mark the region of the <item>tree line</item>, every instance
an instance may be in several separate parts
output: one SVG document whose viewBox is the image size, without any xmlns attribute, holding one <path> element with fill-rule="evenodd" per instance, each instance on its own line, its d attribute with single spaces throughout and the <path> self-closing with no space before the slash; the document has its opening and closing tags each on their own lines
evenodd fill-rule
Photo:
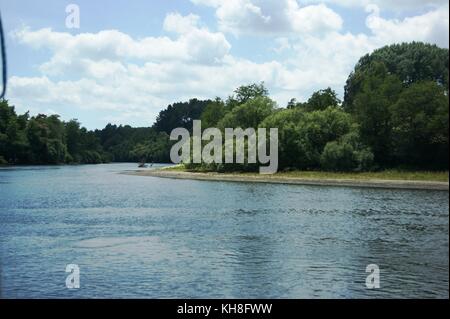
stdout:
<svg viewBox="0 0 450 319">
<path fill-rule="evenodd" d="M 152 127 L 136 128 L 108 124 L 103 130 L 87 131 L 77 120 L 61 121 L 57 115 L 38 115 L 31 118 L 28 113 L 17 115 L 13 106 L 9 106 L 7 101 L 0 101 L 0 163 L 19 164 L 97 163 L 108 162 L 136 161 L 169 162 L 170 149 L 174 142 L 169 139 L 170 132 L 177 127 L 192 129 L 192 120 L 202 119 L 202 127 L 235 128 L 277 127 L 279 132 L 279 168 L 283 170 L 295 169 L 308 170 L 359 171 L 393 168 L 438 170 L 448 170 L 448 122 L 449 118 L 448 81 L 448 50 L 429 44 L 414 42 L 383 47 L 361 58 L 346 81 L 344 98 L 342 102 L 331 88 L 316 91 L 305 103 L 293 99 L 283 108 L 278 108 L 262 82 L 239 87 L 226 99 L 203 100 L 193 99 L 187 102 L 174 103 L 161 111 Z M 224 171 L 253 171 L 257 166 L 250 164 L 189 164 L 190 169 Z"/>
</svg>

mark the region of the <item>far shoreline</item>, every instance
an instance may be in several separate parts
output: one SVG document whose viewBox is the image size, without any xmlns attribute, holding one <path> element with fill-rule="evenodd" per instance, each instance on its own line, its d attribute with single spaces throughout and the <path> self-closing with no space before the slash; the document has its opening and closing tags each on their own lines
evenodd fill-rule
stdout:
<svg viewBox="0 0 450 319">
<path fill-rule="evenodd" d="M 124 174 L 138 176 L 148 176 L 162 178 L 181 179 L 226 182 L 265 183 L 278 184 L 301 185 L 326 186 L 347 187 L 377 188 L 392 189 L 419 190 L 449 191 L 449 182 L 413 180 L 364 179 L 336 178 L 307 178 L 282 176 L 278 174 L 270 175 L 249 174 L 241 173 L 227 173 L 205 172 L 193 172 L 181 170 L 168 169 L 164 169 L 141 170 L 130 171 L 124 172 Z"/>
</svg>

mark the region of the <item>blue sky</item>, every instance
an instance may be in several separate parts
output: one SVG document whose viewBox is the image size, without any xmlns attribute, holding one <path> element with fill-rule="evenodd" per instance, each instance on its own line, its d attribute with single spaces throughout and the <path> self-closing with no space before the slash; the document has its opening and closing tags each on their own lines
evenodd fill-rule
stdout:
<svg viewBox="0 0 450 319">
<path fill-rule="evenodd" d="M 435 43 L 442 47 L 448 47 L 449 20 L 447 0 L 401 0 L 397 1 L 377 0 L 240 0 L 112 1 L 0 0 L 0 8 L 7 37 L 9 84 L 7 97 L 19 112 L 60 114 L 64 120 L 76 118 L 87 128 L 100 128 L 109 123 L 148 126 L 153 123 L 159 111 L 171 103 L 195 97 L 203 98 L 226 97 L 239 85 L 263 81 L 281 108 L 292 98 L 305 101 L 313 91 L 330 86 L 342 96 L 345 80 L 359 57 L 383 45 L 400 42 L 419 41 Z M 66 26 L 66 6 L 72 3 L 78 5 L 80 12 L 80 29 L 71 29 Z"/>
</svg>

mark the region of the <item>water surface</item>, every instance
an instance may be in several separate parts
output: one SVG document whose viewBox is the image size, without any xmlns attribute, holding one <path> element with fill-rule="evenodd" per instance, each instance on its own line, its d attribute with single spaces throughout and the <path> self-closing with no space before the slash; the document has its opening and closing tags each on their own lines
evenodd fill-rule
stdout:
<svg viewBox="0 0 450 319">
<path fill-rule="evenodd" d="M 361 188 L 262 184 L 164 179 L 119 174 L 126 170 L 136 169 L 136 164 L 108 164 L 102 165 L 22 167 L 0 169 L 0 298 L 77 298 L 81 297 L 96 298 L 330 298 L 448 298 L 449 234 L 449 194 L 443 191 L 391 190 Z M 365 285 L 367 264 L 377 264 L 381 270 L 381 289 L 369 290 Z M 81 275 L 81 289 L 66 289 L 66 264 L 78 264 Z"/>
</svg>

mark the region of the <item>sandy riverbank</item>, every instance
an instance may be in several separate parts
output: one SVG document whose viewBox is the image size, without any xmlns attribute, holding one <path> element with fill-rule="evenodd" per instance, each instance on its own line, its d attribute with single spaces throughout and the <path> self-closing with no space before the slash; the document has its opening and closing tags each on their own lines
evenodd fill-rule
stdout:
<svg viewBox="0 0 450 319">
<path fill-rule="evenodd" d="M 377 188 L 400 189 L 438 190 L 449 191 L 449 182 L 423 181 L 400 180 L 356 179 L 319 179 L 301 178 L 280 176 L 276 174 L 272 175 L 229 174 L 223 173 L 204 173 L 180 171 L 160 169 L 155 170 L 139 170 L 126 172 L 126 174 L 141 176 L 148 176 L 164 178 L 183 179 L 234 182 L 247 182 L 270 183 L 283 184 L 306 185 L 329 186 L 362 187 Z"/>
</svg>

